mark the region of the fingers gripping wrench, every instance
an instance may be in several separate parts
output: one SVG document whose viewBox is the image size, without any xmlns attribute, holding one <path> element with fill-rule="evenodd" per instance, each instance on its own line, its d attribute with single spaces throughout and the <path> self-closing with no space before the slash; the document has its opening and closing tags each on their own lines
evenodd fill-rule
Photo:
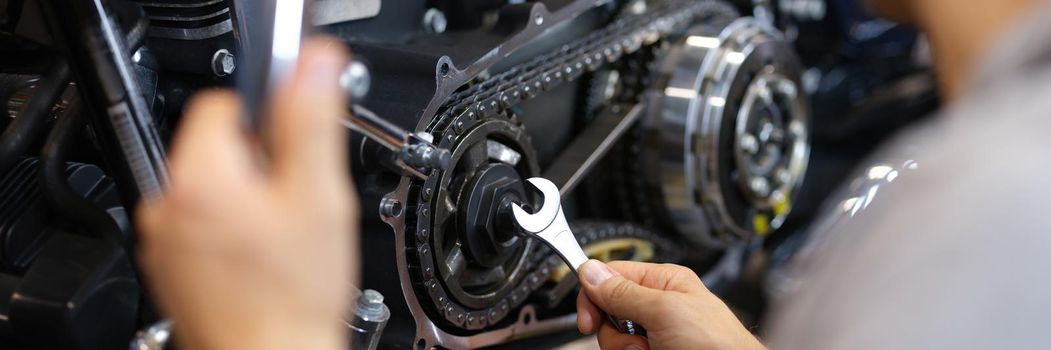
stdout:
<svg viewBox="0 0 1051 350">
<path fill-rule="evenodd" d="M 558 254 L 569 266 L 575 275 L 578 275 L 578 270 L 585 262 L 589 260 L 571 230 L 562 209 L 559 190 L 555 184 L 544 178 L 534 177 L 526 181 L 542 193 L 542 206 L 534 213 L 530 214 L 517 203 L 512 205 L 512 211 L 516 222 L 527 234 L 542 241 Z M 620 320 L 611 315 L 607 314 L 607 318 L 622 333 L 646 336 L 646 332 L 643 327 L 629 320 Z"/>
</svg>

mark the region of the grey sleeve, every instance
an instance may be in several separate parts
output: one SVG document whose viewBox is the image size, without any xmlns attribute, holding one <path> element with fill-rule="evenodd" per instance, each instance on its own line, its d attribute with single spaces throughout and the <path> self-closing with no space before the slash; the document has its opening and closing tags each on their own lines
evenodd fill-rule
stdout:
<svg viewBox="0 0 1051 350">
<path fill-rule="evenodd" d="M 916 170 L 904 173 L 874 191 L 865 209 L 817 234 L 818 242 L 810 242 L 812 253 L 797 262 L 798 288 L 775 304 L 766 340 L 773 349 L 982 349 L 1046 347 L 1051 338 L 1051 202 L 1051 117 L 1051 103 L 1022 99 L 1028 95 L 1051 96 L 1051 91 L 1021 86 L 1013 98 L 1010 89 L 1000 96 L 957 107 L 935 122 L 900 138 L 884 155 L 915 161 Z M 831 203 L 830 210 L 845 210 Z"/>
</svg>

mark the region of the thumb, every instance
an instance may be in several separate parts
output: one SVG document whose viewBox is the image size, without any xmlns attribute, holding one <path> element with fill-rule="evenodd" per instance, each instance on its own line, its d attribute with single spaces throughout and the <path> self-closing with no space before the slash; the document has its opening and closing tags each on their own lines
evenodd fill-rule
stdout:
<svg viewBox="0 0 1051 350">
<path fill-rule="evenodd" d="M 626 278 L 602 262 L 595 260 L 590 260 L 581 266 L 579 277 L 584 291 L 591 302 L 604 311 L 621 319 L 630 319 L 644 325 L 653 325 L 660 316 L 653 312 L 662 298 L 664 291 L 648 288 Z"/>
</svg>

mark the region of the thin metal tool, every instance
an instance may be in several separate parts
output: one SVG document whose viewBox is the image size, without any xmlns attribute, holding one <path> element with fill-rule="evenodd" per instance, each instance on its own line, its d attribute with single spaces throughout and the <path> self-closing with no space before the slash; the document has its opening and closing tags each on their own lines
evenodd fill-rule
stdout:
<svg viewBox="0 0 1051 350">
<path fill-rule="evenodd" d="M 561 194 L 565 195 L 573 190 L 596 166 L 599 162 L 640 118 L 645 110 L 645 105 L 641 103 L 632 106 L 618 105 L 606 110 L 587 126 L 579 135 L 548 167 L 542 177 L 549 179 L 558 185 Z"/>
<path fill-rule="evenodd" d="M 261 1 L 234 1 L 239 18 L 259 19 L 253 23 L 253 30 L 238 35 L 244 55 L 238 55 L 243 58 L 238 71 L 238 89 L 246 103 L 246 120 L 252 128 L 258 130 L 268 99 L 280 82 L 288 79 L 298 63 L 300 47 L 305 36 L 310 32 L 311 27 L 306 19 L 314 1 L 306 0 L 265 0 Z M 422 135 L 412 133 L 401 128 L 359 105 L 353 104 L 350 112 L 340 121 L 347 127 L 393 151 L 403 172 L 411 176 L 425 177 L 418 169 L 443 169 L 450 164 L 450 152 L 436 147 Z M 369 75 L 365 66 L 359 62 L 351 62 L 349 71 L 359 74 L 345 74 L 340 83 L 350 96 L 359 98 L 367 93 Z"/>
<path fill-rule="evenodd" d="M 535 213 L 529 213 L 519 204 L 513 204 L 512 211 L 516 222 L 527 234 L 542 241 L 567 263 L 575 275 L 578 275 L 578 269 L 589 259 L 584 252 L 570 228 L 561 205 L 559 190 L 555 184 L 545 178 L 535 177 L 526 180 L 542 194 L 542 205 Z M 630 320 L 620 320 L 607 313 L 606 318 L 621 332 L 646 337 L 646 329 Z"/>
</svg>

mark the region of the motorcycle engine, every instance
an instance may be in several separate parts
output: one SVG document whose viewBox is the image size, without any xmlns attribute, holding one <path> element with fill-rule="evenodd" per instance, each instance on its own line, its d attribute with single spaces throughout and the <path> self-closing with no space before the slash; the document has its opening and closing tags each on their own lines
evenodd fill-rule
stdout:
<svg viewBox="0 0 1051 350">
<path fill-rule="evenodd" d="M 536 201 L 522 180 L 541 175 L 561 186 L 565 211 L 579 242 L 592 259 L 683 263 L 694 268 L 710 289 L 719 292 L 741 277 L 746 254 L 787 225 L 800 197 L 812 156 L 811 88 L 804 85 L 806 68 L 790 34 L 780 29 L 772 14 L 718 0 L 468 0 L 438 1 L 316 0 L 310 19 L 321 33 L 342 41 L 369 70 L 368 97 L 355 101 L 390 122 L 450 153 L 449 167 L 406 171 L 395 154 L 371 139 L 354 133 L 348 146 L 353 161 L 352 174 L 362 200 L 362 280 L 358 285 L 381 292 L 392 315 L 380 342 L 383 348 L 549 347 L 575 331 L 576 278 L 550 248 L 518 232 L 511 216 L 511 204 Z M 178 123 L 186 99 L 200 89 L 237 86 L 237 70 L 253 60 L 243 48 L 258 19 L 248 10 L 254 0 L 111 0 L 103 2 L 118 29 L 161 149 Z M 52 236 L 70 240 L 68 226 L 42 224 L 35 219 L 47 211 L 32 204 L 50 198 L 48 185 L 29 180 L 40 158 L 31 142 L 16 156 L 18 167 L 0 167 L 0 199 L 0 324 L 0 343 L 40 347 L 42 335 L 58 327 L 70 334 L 71 348 L 96 348 L 97 340 L 77 332 L 81 324 L 45 325 L 14 296 L 60 288 L 40 280 L 70 281 L 104 305 L 136 299 L 109 314 L 85 313 L 85 322 L 115 319 L 130 324 L 121 331 L 95 334 L 118 344 L 159 318 L 146 298 L 142 298 L 132 269 L 121 250 L 109 246 L 110 255 L 70 257 L 93 262 L 100 274 L 120 283 L 105 286 L 106 279 L 75 278 L 46 264 L 63 260 Z M 51 159 L 90 204 L 121 224 L 119 234 L 133 247 L 133 232 L 123 211 L 139 199 L 124 186 L 131 182 L 115 163 L 122 153 L 95 121 L 55 137 L 82 150 Z M 0 28 L 6 48 L 25 56 L 55 43 L 40 19 L 50 15 L 36 0 L 0 1 Z M 3 61 L 0 96 L 10 115 L 0 125 L 11 132 L 32 100 L 46 100 L 48 74 L 37 65 Z M 60 129 L 62 108 L 49 112 L 39 130 Z M 80 78 L 68 87 L 73 92 L 101 88 Z"/>
</svg>

